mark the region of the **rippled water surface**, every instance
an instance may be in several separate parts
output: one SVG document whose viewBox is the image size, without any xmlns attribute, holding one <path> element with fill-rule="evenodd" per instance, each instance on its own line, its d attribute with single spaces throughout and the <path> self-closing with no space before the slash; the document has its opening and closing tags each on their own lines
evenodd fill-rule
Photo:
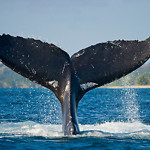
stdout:
<svg viewBox="0 0 150 150">
<path fill-rule="evenodd" d="M 62 132 L 62 127 L 61 123 L 62 119 L 61 112 L 61 108 L 58 100 L 57 100 L 52 92 L 46 89 L 0 89 L 0 149 L 34 149 L 38 150 L 45 149 L 111 149 L 145 149 L 150 150 L 150 89 L 96 89 L 91 91 L 86 94 L 79 104 L 78 115 L 80 134 L 75 136 L 64 136 Z"/>
</svg>

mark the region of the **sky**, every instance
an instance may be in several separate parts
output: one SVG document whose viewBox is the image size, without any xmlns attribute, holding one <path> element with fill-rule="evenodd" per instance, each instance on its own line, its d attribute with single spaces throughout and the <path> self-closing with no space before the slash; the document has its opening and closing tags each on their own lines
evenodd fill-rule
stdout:
<svg viewBox="0 0 150 150">
<path fill-rule="evenodd" d="M 15 36 L 21 36 L 26 38 L 31 37 L 29 38 L 39 39 L 45 42 L 52 43 L 69 53 L 71 55 L 76 52 L 82 49 L 98 43 L 109 41 L 122 39 L 129 40 L 144 40 L 150 36 L 150 0 L 0 0 L 0 34 L 9 34 Z"/>
</svg>

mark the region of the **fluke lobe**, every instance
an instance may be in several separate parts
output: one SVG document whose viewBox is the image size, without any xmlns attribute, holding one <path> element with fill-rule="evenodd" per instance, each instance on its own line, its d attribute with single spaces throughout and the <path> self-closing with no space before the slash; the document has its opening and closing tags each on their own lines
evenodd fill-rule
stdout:
<svg viewBox="0 0 150 150">
<path fill-rule="evenodd" d="M 131 72 L 143 64 L 150 56 L 150 37 L 144 41 L 127 41 L 121 40 L 97 44 L 84 49 L 76 53 L 70 58 L 68 54 L 56 46 L 55 45 L 42 42 L 39 40 L 29 39 L 31 38 L 26 39 L 19 36 L 15 37 L 8 35 L 3 34 L 0 38 L 0 60 L 6 65 L 19 74 L 27 78 L 32 81 L 37 83 L 53 91 L 60 102 L 61 103 L 63 120 L 63 131 L 65 135 L 70 135 L 79 133 L 78 121 L 77 116 L 77 112 L 78 104 L 86 92 L 95 88 L 103 85 L 121 77 Z"/>
</svg>

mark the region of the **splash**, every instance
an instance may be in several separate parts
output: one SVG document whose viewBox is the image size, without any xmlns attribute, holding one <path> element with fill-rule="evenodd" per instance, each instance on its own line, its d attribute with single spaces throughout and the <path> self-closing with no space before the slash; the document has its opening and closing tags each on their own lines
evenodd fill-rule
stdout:
<svg viewBox="0 0 150 150">
<path fill-rule="evenodd" d="M 124 111 L 124 116 L 127 120 L 128 122 L 132 122 L 139 121 L 140 116 L 139 113 L 139 107 L 140 107 L 136 98 L 136 94 L 137 95 L 134 89 L 129 88 L 125 88 L 125 90 L 124 88 L 122 92 L 122 96 L 121 98 L 123 106 L 122 111 Z"/>
<path fill-rule="evenodd" d="M 73 138 L 88 137 L 111 138 L 109 137 L 118 138 L 126 138 L 139 139 L 143 139 L 150 140 L 150 125 L 146 125 L 139 122 L 130 123 L 118 122 L 107 122 L 103 124 L 84 125 L 80 125 L 79 124 L 81 133 L 80 134 L 75 136 L 70 136 Z M 40 124 L 35 122 L 29 121 L 25 121 L 27 122 L 11 123 L 1 123 L 0 126 L 1 131 L 0 132 L 0 138 L 9 137 L 25 136 L 30 137 L 40 136 L 46 138 L 60 138 L 64 137 L 62 130 L 62 126 L 61 125 L 51 124 Z"/>
<path fill-rule="evenodd" d="M 83 125 L 80 127 L 83 132 L 83 136 L 87 135 L 88 136 L 105 137 L 123 138 L 141 139 L 146 139 L 150 140 L 150 126 L 148 125 L 143 124 L 139 122 L 130 123 L 118 122 L 107 122 L 103 124 L 87 125 Z"/>
<path fill-rule="evenodd" d="M 133 89 L 135 88 L 130 88 L 129 84 L 131 79 L 130 78 L 129 76 L 126 76 L 123 81 L 122 84 L 124 87 L 123 91 L 122 89 L 122 95 L 121 93 L 122 97 L 121 98 L 123 106 L 124 116 L 127 120 L 128 122 L 132 122 L 139 121 L 140 116 L 139 113 L 140 108 L 139 110 L 140 105 L 139 105 L 136 96 L 137 98 L 137 94 L 135 90 Z"/>
<path fill-rule="evenodd" d="M 1 130 L 0 133 L 1 131 L 0 135 L 1 133 L 1 138 L 4 137 L 23 136 L 27 136 L 31 137 L 34 136 L 51 137 L 59 137 L 63 135 L 61 128 L 61 125 L 45 124 L 41 124 L 31 121 L 25 121 L 27 122 L 11 123 L 1 123 L 0 126 Z"/>
</svg>

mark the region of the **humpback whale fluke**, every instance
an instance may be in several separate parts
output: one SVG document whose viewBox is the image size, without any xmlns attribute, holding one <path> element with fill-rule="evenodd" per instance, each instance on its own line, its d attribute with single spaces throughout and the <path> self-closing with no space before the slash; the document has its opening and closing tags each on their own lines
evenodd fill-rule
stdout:
<svg viewBox="0 0 150 150">
<path fill-rule="evenodd" d="M 76 53 L 70 58 L 67 53 L 56 46 L 55 45 L 42 42 L 39 40 L 29 39 L 31 38 L 26 39 L 21 37 L 15 37 L 8 35 L 3 34 L 0 38 L 0 60 L 6 65 L 19 74 L 27 78 L 32 81 L 37 83 L 53 91 L 56 96 L 61 103 L 63 120 L 63 131 L 65 135 L 70 135 L 79 133 L 79 130 L 77 116 L 77 112 L 78 104 L 86 92 L 90 90 L 103 85 L 121 77 L 131 72 L 141 66 L 150 56 L 150 38 L 143 41 L 127 41 L 121 40 L 97 44 L 84 49 Z"/>
</svg>

